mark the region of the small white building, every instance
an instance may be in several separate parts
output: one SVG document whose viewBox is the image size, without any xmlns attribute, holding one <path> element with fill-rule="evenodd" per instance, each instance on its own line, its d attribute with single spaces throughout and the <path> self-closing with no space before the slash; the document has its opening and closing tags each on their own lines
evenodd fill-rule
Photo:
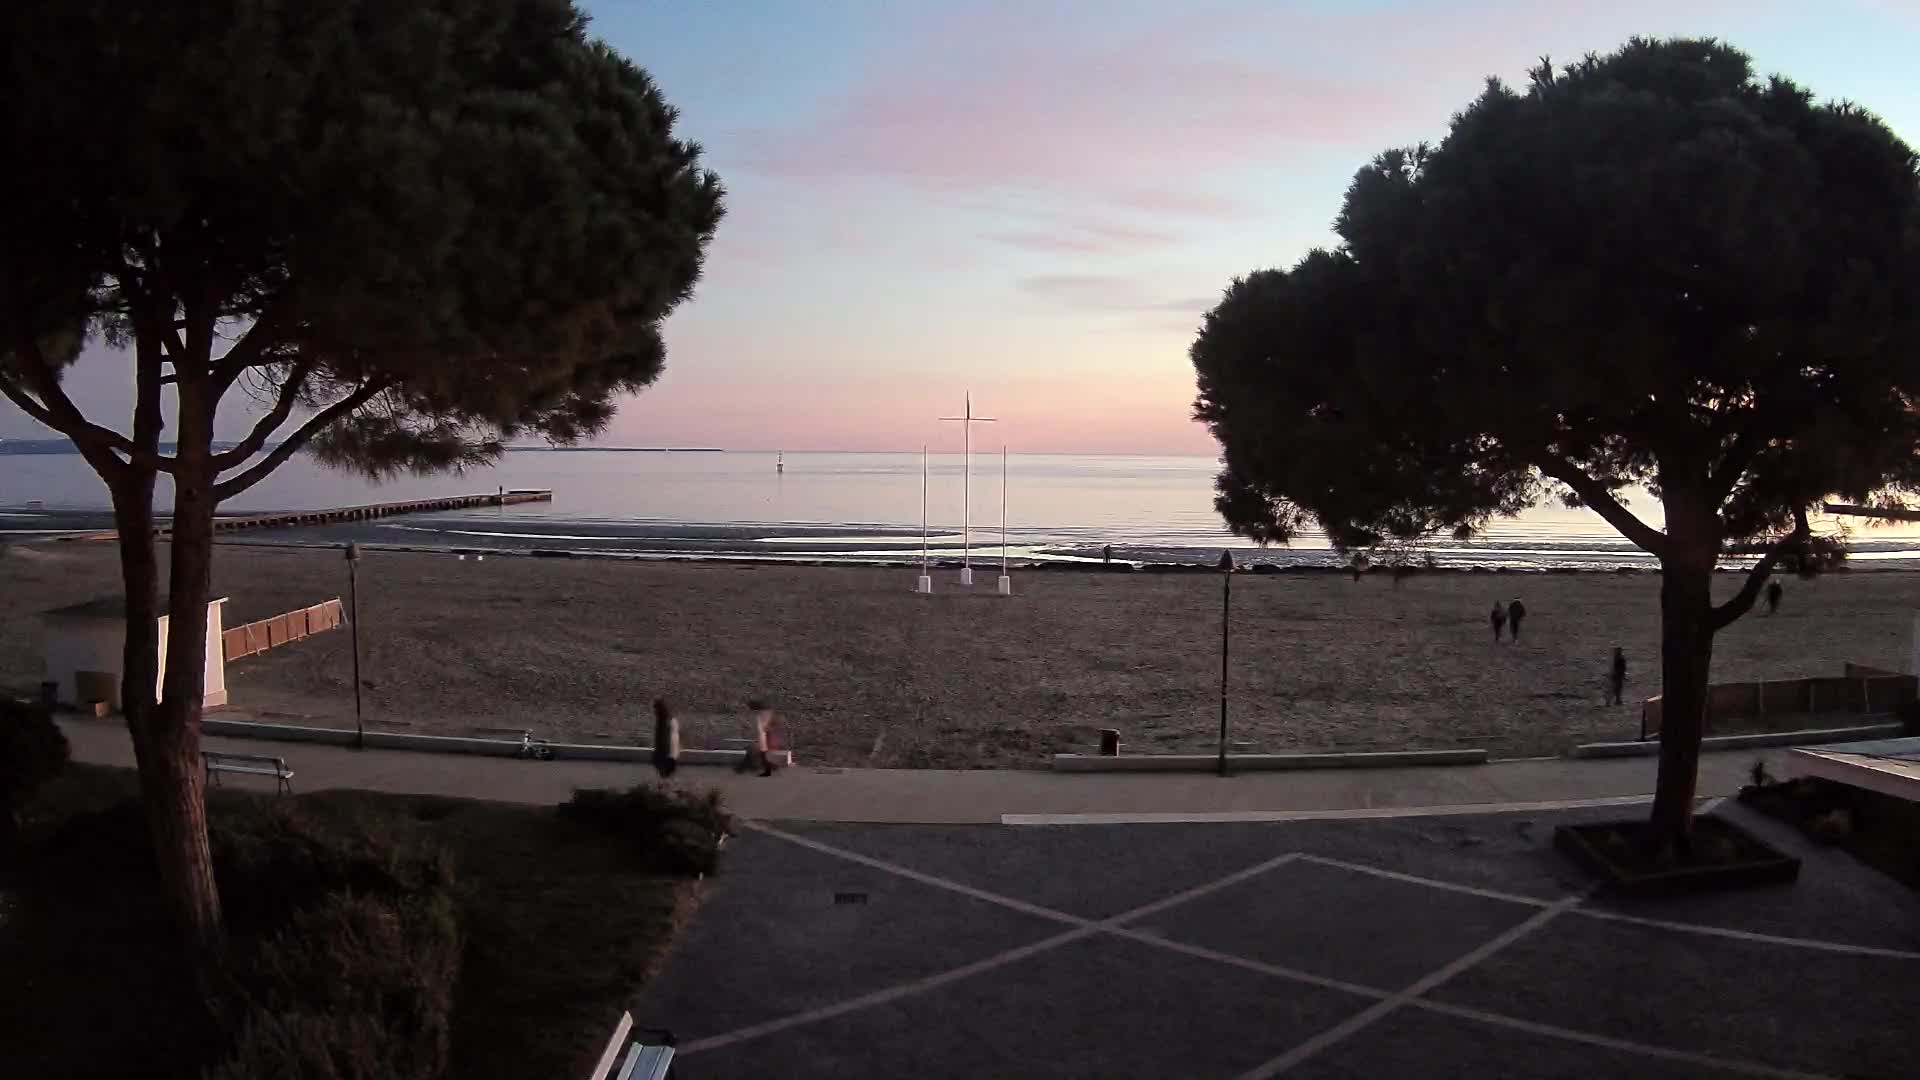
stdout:
<svg viewBox="0 0 1920 1080">
<path fill-rule="evenodd" d="M 42 613 L 44 680 L 58 683 L 57 698 L 63 704 L 84 705 L 93 700 L 106 700 L 111 711 L 120 711 L 120 686 L 124 672 L 125 624 L 125 599 L 112 596 Z M 205 645 L 205 706 L 225 705 L 228 699 L 224 676 L 223 613 L 226 597 L 210 600 Z M 169 616 L 159 616 L 157 697 L 167 661 Z"/>
</svg>

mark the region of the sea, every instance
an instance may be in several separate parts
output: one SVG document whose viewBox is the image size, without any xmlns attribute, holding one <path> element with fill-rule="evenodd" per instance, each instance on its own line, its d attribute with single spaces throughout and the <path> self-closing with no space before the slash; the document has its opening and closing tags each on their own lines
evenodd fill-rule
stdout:
<svg viewBox="0 0 1920 1080">
<path fill-rule="evenodd" d="M 921 459 L 920 453 L 761 452 L 542 448 L 509 451 L 495 466 L 458 475 L 406 476 L 378 484 L 298 457 L 221 509 L 230 516 L 316 509 L 513 489 L 551 489 L 551 502 L 396 516 L 357 523 L 237 532 L 229 542 L 569 553 L 617 557 L 897 563 L 970 559 L 976 564 L 1097 561 L 1106 557 L 1138 563 L 1215 563 L 1225 549 L 1242 565 L 1262 563 L 1333 566 L 1343 562 L 1320 534 L 1309 532 L 1285 547 L 1261 547 L 1228 531 L 1211 504 L 1218 461 L 1205 456 L 975 454 L 970 471 L 959 453 Z M 1607 570 L 1655 565 L 1591 511 L 1547 505 L 1495 523 L 1473 541 L 1437 538 L 1414 555 L 1442 567 Z M 111 526 L 106 491 L 81 458 L 71 453 L 7 453 L 0 445 L 0 542 L 28 542 Z M 1920 523 L 1825 518 L 1817 526 L 1846 533 L 1852 565 L 1862 569 L 1920 569 Z M 1661 520 L 1657 502 L 1640 492 L 1628 506 L 1657 528 Z"/>
</svg>

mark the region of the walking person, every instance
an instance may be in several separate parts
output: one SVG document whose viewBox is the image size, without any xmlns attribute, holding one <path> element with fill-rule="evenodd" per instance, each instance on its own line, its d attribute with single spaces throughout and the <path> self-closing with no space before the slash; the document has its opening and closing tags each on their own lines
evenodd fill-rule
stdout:
<svg viewBox="0 0 1920 1080">
<path fill-rule="evenodd" d="M 677 769 L 681 752 L 681 740 L 679 723 L 669 703 L 663 699 L 657 697 L 653 703 L 655 721 L 652 763 L 662 779 L 671 777 Z"/>
<path fill-rule="evenodd" d="M 1766 601 L 1769 615 L 1777 614 L 1778 609 L 1783 597 L 1784 589 L 1781 583 L 1777 580 L 1770 580 L 1766 588 Z"/>
<path fill-rule="evenodd" d="M 1517 643 L 1520 637 L 1521 623 L 1527 612 L 1525 606 L 1519 598 L 1515 598 L 1507 605 L 1507 620 L 1509 624 L 1512 642 Z"/>
<path fill-rule="evenodd" d="M 1623 649 L 1617 646 L 1613 648 L 1607 686 L 1608 704 L 1618 705 L 1623 704 L 1624 685 L 1627 678 L 1627 664 Z"/>
<path fill-rule="evenodd" d="M 1502 640 L 1502 636 L 1507 620 L 1506 609 L 1497 601 L 1493 606 L 1489 615 L 1495 641 L 1497 644 Z"/>
<path fill-rule="evenodd" d="M 775 731 L 784 726 L 779 713 L 766 703 L 755 700 L 748 703 L 748 707 L 753 713 L 751 739 L 744 758 L 736 767 L 736 772 L 746 772 L 757 766 L 761 777 L 771 777 L 774 773 L 771 752 Z"/>
</svg>

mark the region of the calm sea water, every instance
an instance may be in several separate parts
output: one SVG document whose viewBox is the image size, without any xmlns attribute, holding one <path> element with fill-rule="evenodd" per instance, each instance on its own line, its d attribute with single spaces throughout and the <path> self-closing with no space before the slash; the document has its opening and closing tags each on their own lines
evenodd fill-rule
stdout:
<svg viewBox="0 0 1920 1080">
<path fill-rule="evenodd" d="M 885 561 L 918 559 L 921 553 L 922 465 L 919 454 L 787 453 L 782 473 L 771 453 L 510 452 L 497 467 L 460 476 L 409 477 L 378 485 L 297 458 L 223 510 L 230 513 L 307 509 L 515 488 L 552 488 L 552 503 L 392 518 L 369 523 L 242 534 L 249 540 L 505 549 L 541 548 L 647 557 L 688 556 Z M 1211 504 L 1215 460 L 1205 457 L 1014 455 L 1006 461 L 1006 552 L 1011 559 L 1096 559 L 1109 543 L 1118 557 L 1141 561 L 1212 561 L 1227 547 L 1242 561 L 1333 563 L 1337 558 L 1318 534 L 1264 551 L 1226 531 Z M 1592 512 L 1544 506 L 1494 526 L 1484 538 L 1468 543 L 1436 541 L 1430 549 L 1441 565 L 1608 568 L 1652 564 Z M 77 527 L 98 527 L 107 494 L 77 455 L 0 456 L 0 539 L 26 540 Z M 928 551 L 934 559 L 958 558 L 966 545 L 964 471 L 958 454 L 930 458 L 927 485 Z M 976 559 L 995 561 L 1001 554 L 1002 464 L 997 456 L 975 455 L 971 492 L 971 544 Z M 1878 565 L 1920 564 L 1920 524 L 1876 525 L 1848 524 L 1856 562 Z M 1659 507 L 1643 496 L 1631 505 L 1645 519 L 1658 526 Z"/>
</svg>

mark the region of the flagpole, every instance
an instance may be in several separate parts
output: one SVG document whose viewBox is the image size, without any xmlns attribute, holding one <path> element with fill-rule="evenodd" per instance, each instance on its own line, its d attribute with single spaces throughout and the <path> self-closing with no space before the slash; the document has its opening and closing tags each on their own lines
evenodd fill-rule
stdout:
<svg viewBox="0 0 1920 1080">
<path fill-rule="evenodd" d="M 928 455 L 927 446 L 923 443 L 922 496 L 923 525 L 922 530 L 922 565 L 916 584 L 916 593 L 931 594 L 932 588 L 929 566 L 928 541 Z"/>
<path fill-rule="evenodd" d="M 962 583 L 970 586 L 972 575 L 970 560 L 970 507 L 971 473 L 970 440 L 972 416 L 969 391 L 966 395 L 963 447 L 963 554 Z"/>
<path fill-rule="evenodd" d="M 960 417 L 940 417 L 941 421 L 959 421 L 964 425 L 963 448 L 963 562 L 960 575 L 960 584 L 968 586 L 973 585 L 973 572 L 971 566 L 971 425 L 977 422 L 995 422 L 995 418 L 975 417 L 971 411 L 971 398 L 969 390 L 965 397 L 965 409 Z"/>
<path fill-rule="evenodd" d="M 1007 446 L 1003 444 L 1003 461 L 1001 523 L 1002 567 L 996 589 L 1000 595 L 1011 595 L 1011 585 L 1008 569 L 1007 536 L 1008 477 Z"/>
</svg>

